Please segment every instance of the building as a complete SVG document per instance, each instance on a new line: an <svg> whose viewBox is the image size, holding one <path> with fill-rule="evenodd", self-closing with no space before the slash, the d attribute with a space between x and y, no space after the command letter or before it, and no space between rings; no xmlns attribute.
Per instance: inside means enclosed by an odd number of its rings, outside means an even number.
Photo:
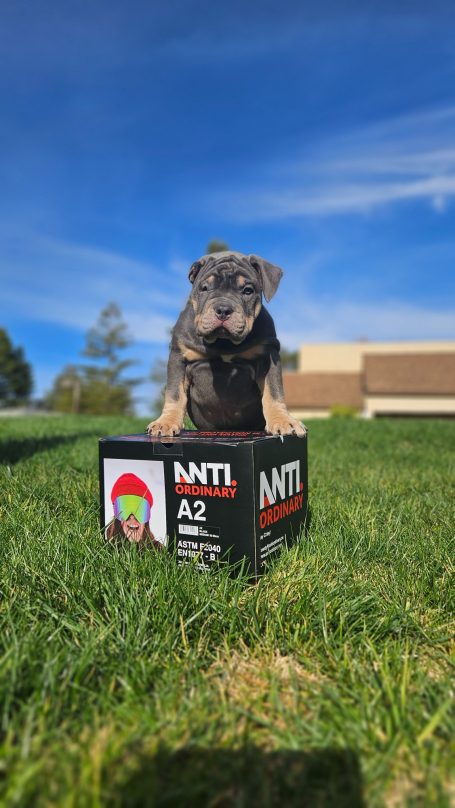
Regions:
<svg viewBox="0 0 455 808"><path fill-rule="evenodd" d="M322 417L329 416L335 408L346 408L357 411L367 417L384 416L434 416L455 417L455 341L437 342L374 342L363 341L352 343L320 344L302 345L299 351L298 370L283 373L286 403L293 415L299 418Z"/></svg>

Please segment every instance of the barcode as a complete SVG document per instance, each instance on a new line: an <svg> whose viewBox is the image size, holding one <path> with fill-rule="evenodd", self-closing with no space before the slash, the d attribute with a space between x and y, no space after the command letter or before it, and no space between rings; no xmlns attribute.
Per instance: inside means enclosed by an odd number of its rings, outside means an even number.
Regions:
<svg viewBox="0 0 455 808"><path fill-rule="evenodd" d="M193 525L189 525L179 524L179 533L183 534L194 535L198 535L198 526Z"/></svg>

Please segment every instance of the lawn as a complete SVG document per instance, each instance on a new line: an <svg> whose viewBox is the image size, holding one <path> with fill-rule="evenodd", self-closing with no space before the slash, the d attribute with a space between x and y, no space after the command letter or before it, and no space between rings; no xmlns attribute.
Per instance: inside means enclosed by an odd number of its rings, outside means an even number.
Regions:
<svg viewBox="0 0 455 808"><path fill-rule="evenodd" d="M4 805L124 805L242 807L261 806L448 806L455 803L454 618L455 422L430 420L334 420L311 423L309 441L311 530L296 547L282 554L257 586L229 577L224 570L202 573L192 568L179 569L171 557L108 545L99 535L97 437L143 430L144 423L135 419L40 417L0 420L1 650L0 695L1 723L0 798Z"/></svg>

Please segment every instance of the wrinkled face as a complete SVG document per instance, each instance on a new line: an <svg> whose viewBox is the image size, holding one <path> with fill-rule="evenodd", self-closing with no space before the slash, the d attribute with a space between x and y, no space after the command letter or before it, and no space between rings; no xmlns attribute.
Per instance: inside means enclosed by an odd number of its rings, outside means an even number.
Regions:
<svg viewBox="0 0 455 808"><path fill-rule="evenodd" d="M190 299L195 312L195 324L198 334L202 336L206 342L211 343L218 339L227 339L236 344L241 343L250 332L261 309L261 283L258 274L250 271L239 263L226 259L225 261L210 263L201 269L196 277Z"/></svg>

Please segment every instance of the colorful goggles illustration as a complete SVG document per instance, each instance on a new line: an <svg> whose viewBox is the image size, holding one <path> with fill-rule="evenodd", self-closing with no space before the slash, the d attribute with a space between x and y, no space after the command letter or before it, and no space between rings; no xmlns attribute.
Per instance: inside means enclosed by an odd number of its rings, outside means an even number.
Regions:
<svg viewBox="0 0 455 808"><path fill-rule="evenodd" d="M134 495L120 495L113 500L114 510L115 517L121 521L126 521L129 516L133 515L137 521L144 524L149 521L151 508L150 503L144 498Z"/></svg>

